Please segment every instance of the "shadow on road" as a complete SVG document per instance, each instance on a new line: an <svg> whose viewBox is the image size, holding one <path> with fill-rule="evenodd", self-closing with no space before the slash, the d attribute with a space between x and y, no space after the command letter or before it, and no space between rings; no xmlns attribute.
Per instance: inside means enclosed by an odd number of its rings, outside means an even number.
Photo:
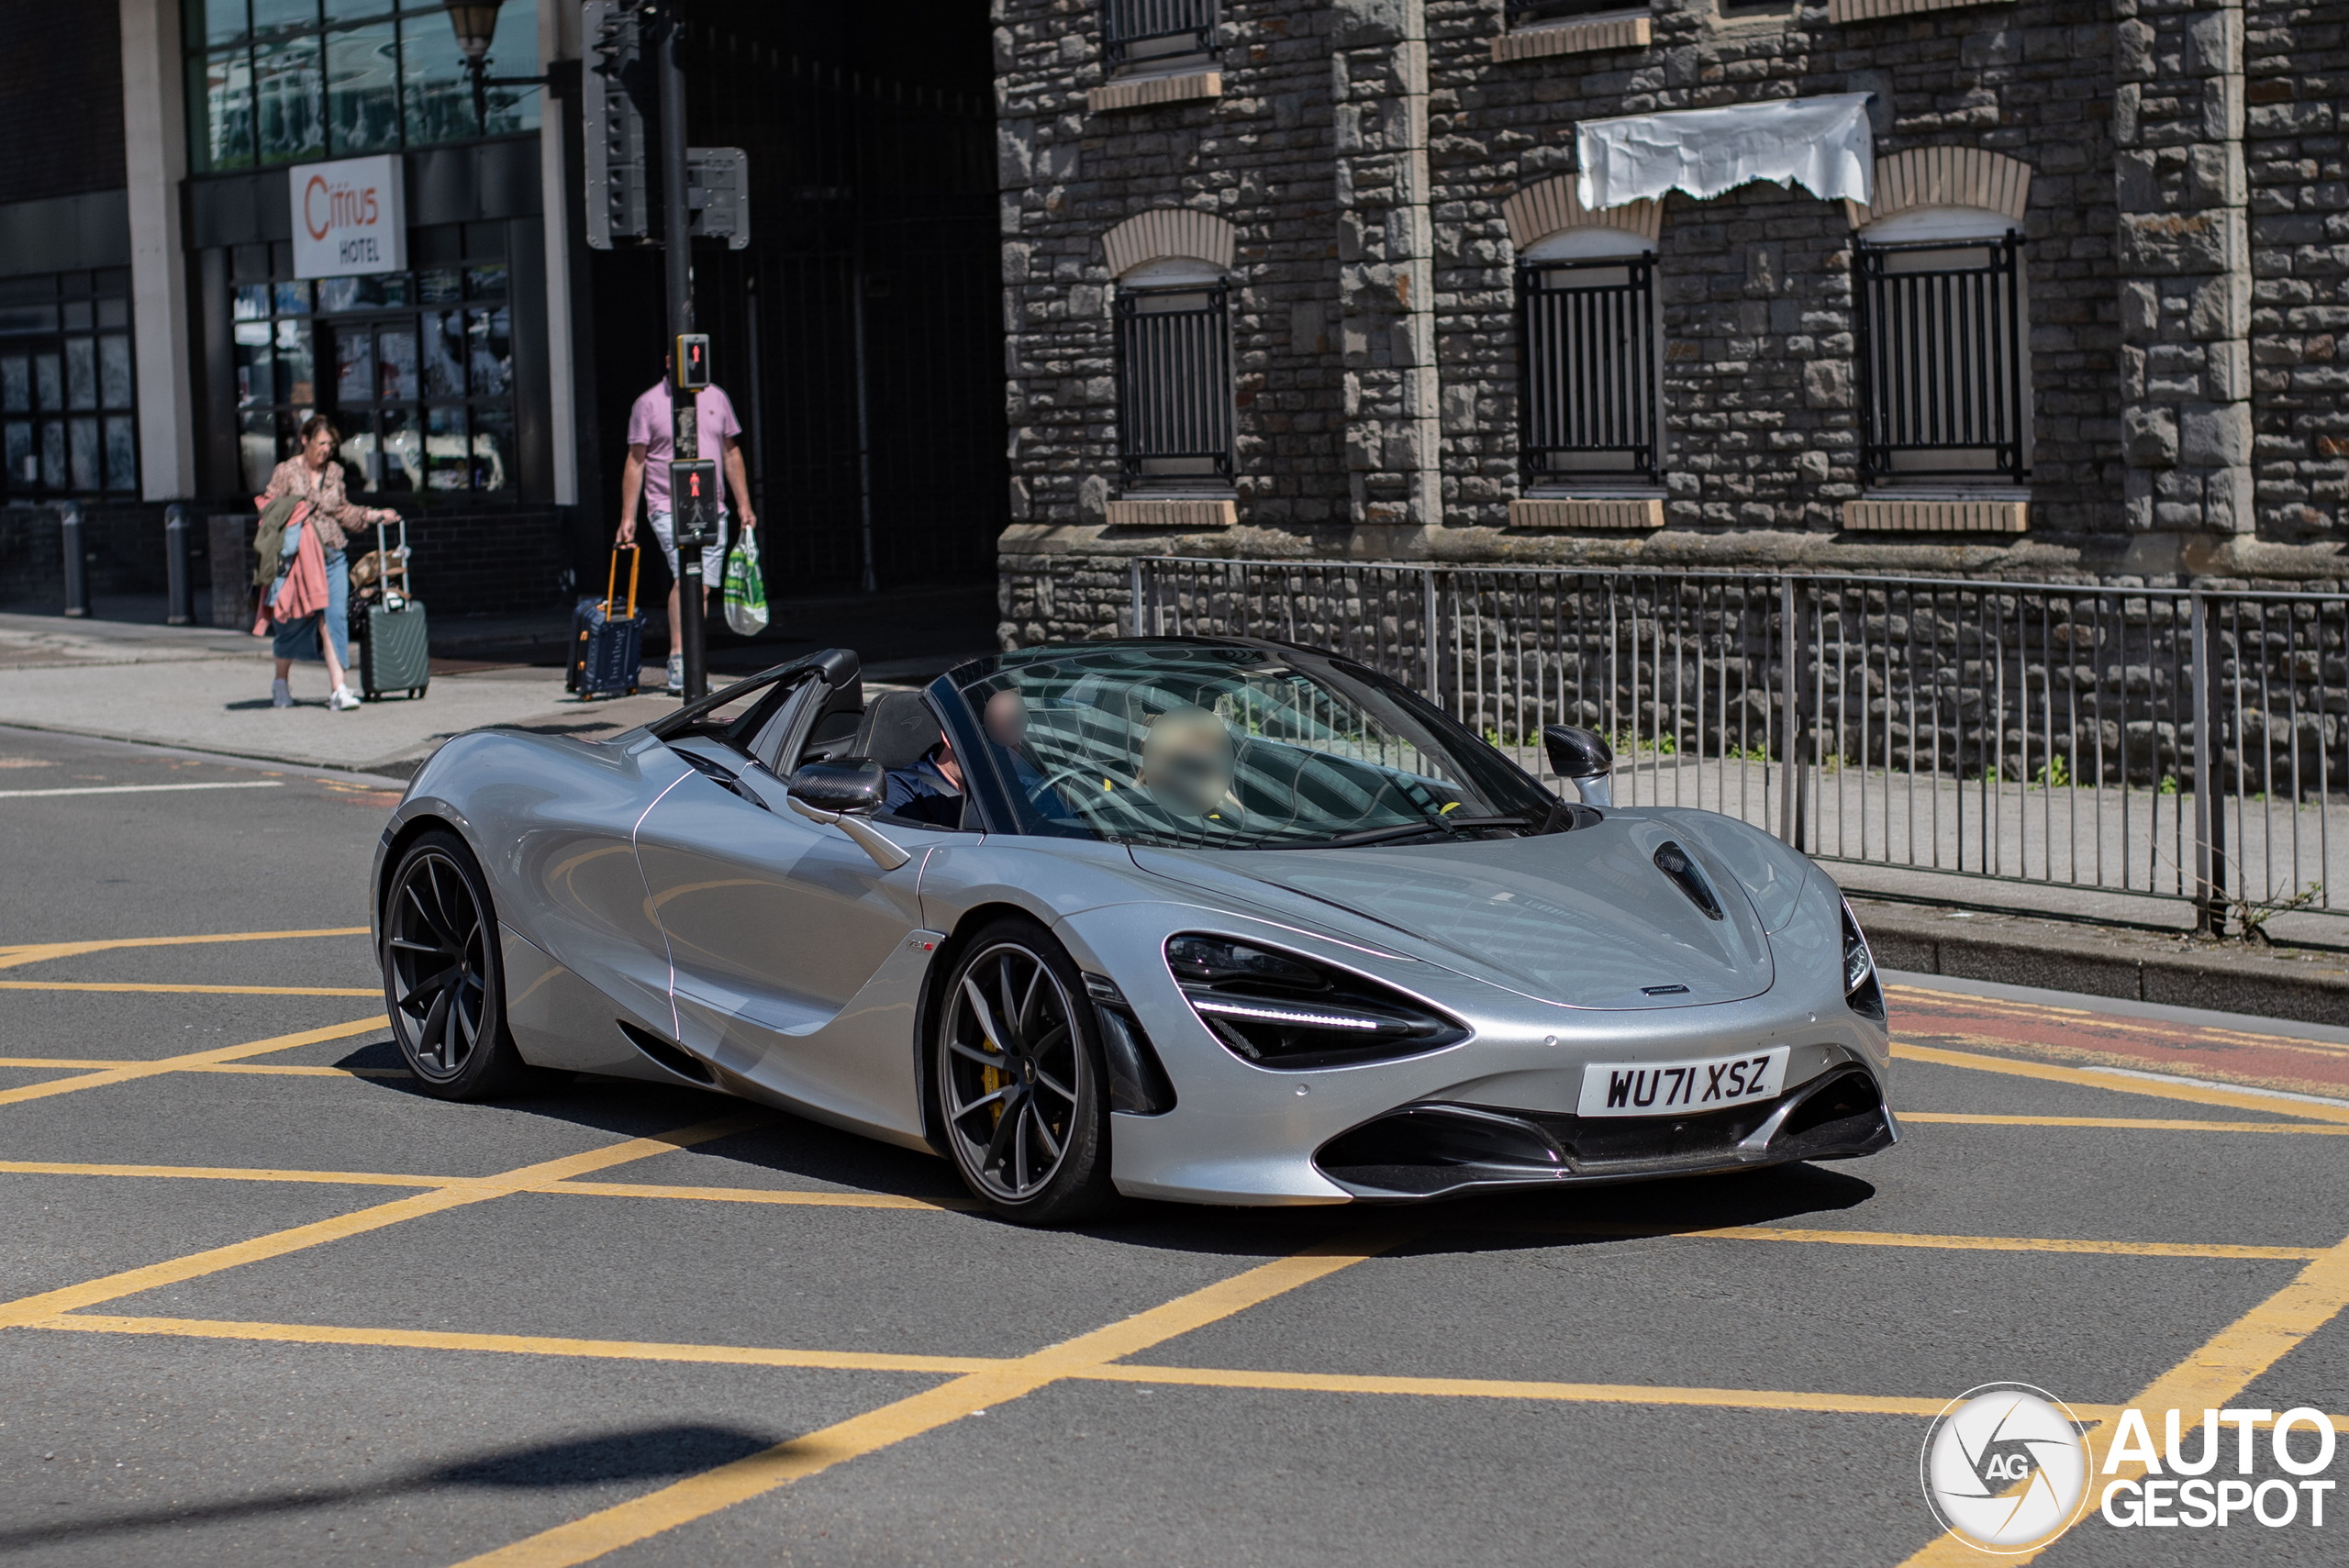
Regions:
<svg viewBox="0 0 2349 1568"><path fill-rule="evenodd" d="M780 1437L718 1426L678 1425L635 1429L576 1440L495 1451L359 1485L293 1487L229 1499L111 1512L103 1518L0 1529L0 1551L130 1535L145 1530L290 1515L349 1504L373 1504L449 1487L523 1490L613 1484L656 1483L701 1473L774 1445Z"/></svg>
<svg viewBox="0 0 2349 1568"><path fill-rule="evenodd" d="M1743 1173L1472 1196L1428 1204L1222 1207L1126 1200L1107 1218L1077 1228L1082 1233L1147 1248L1245 1256L1276 1256L1340 1231L1388 1229L1418 1233L1405 1251L1462 1252L1614 1243L1676 1231L1750 1225L1779 1225L1859 1207L1875 1195L1875 1185L1841 1169L1798 1164ZM774 1185L818 1184L936 1201L968 1198L947 1162L770 1109L766 1125L680 1151L696 1162L720 1162L705 1174L623 1167L599 1179L684 1185L756 1186L739 1172L744 1165L783 1179ZM501 1108L623 1136L640 1136L727 1115L759 1114L759 1107L730 1096L617 1079L581 1075L550 1095L501 1101ZM348 1053L340 1066L397 1069L398 1051L385 1040ZM421 1095L410 1078L362 1079L385 1092ZM1006 1223L974 1212L975 1223Z"/></svg>

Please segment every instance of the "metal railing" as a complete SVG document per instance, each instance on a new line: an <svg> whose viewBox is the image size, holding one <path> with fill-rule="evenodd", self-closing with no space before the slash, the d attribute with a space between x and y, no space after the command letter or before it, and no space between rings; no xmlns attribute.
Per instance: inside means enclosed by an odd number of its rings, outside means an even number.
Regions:
<svg viewBox="0 0 2349 1568"><path fill-rule="evenodd" d="M2019 484L2026 474L2023 442L2021 313L2019 292L2021 237L2010 229L2002 239L1875 245L1858 239L1854 246L1855 332L1864 478L2000 474Z"/></svg>
<svg viewBox="0 0 2349 1568"><path fill-rule="evenodd" d="M1158 557L1131 562L1130 626L1140 635L1252 635L1328 648L1407 681L1538 774L1542 725L1570 721L1605 733L1616 750L1615 799L1626 806L1689 806L1736 815L1827 861L2190 901L2209 924L2288 910L2349 915L2349 595L1903 578L1233 561Z"/></svg>
<svg viewBox="0 0 2349 1568"><path fill-rule="evenodd" d="M1116 335L1121 468L1127 484L1163 479L1230 479L1233 409L1225 284L1157 290L1120 289L1117 301Z"/></svg>
<svg viewBox="0 0 2349 1568"><path fill-rule="evenodd" d="M1102 0L1103 37L1108 67L1148 64L1158 59L1208 52L1214 48L1218 0Z"/></svg>
<svg viewBox="0 0 2349 1568"><path fill-rule="evenodd" d="M1651 253L1634 258L1525 263L1518 269L1523 395L1520 448L1528 481L1598 475L1653 480L1655 474L1655 317L1653 295L1654 257Z"/></svg>

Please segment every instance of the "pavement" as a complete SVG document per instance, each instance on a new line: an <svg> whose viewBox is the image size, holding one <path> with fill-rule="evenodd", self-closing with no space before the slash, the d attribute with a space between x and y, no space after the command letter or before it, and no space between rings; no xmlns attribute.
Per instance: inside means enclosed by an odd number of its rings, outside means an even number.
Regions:
<svg viewBox="0 0 2349 1568"><path fill-rule="evenodd" d="M2202 1059L2223 1045L2260 1074L2339 1082L2349 1031L1911 973L1888 975L1901 1144L1866 1162L1428 1207L1244 1212L1139 1204L1071 1231L1022 1230L974 1212L941 1162L715 1095L590 1078L495 1106L452 1106L418 1094L389 1042L366 934L365 868L394 789L354 777L20 731L0 737L0 1557L39 1568L89 1564L1002 1564L1930 1563L1981 1561L1941 1534L1918 1489L1919 1443L1948 1400L1992 1379L2033 1383L2065 1400L2101 1455L2126 1408L2165 1410L2310 1408L2349 1431L2349 1095L2293 1095L2208 1076ZM2321 1529L2255 1429L2249 1485L2289 1525L2119 1529L2094 1511L2043 1555L2050 1564L2336 1563L2339 1496ZM2313 1462L2306 1426L2286 1454Z"/></svg>
<svg viewBox="0 0 2349 1568"><path fill-rule="evenodd" d="M568 617L539 615L448 621L434 626L430 684L422 697L387 696L350 711L330 710L323 664L296 662L292 677L295 707L271 706L272 662L267 644L239 630L162 625L162 601L124 600L96 606L104 618L69 619L56 615L0 614L0 726L92 736L394 778L407 778L450 736L491 725L594 737L633 728L675 706L659 694L665 678L663 639L656 637L647 653L643 696L581 702L565 691L562 667L571 631ZM920 683L992 645L992 588L907 591L880 603L862 596L778 604L772 637L755 642L719 637L710 649L710 673L721 684L824 646L848 646L861 651L870 684Z"/></svg>

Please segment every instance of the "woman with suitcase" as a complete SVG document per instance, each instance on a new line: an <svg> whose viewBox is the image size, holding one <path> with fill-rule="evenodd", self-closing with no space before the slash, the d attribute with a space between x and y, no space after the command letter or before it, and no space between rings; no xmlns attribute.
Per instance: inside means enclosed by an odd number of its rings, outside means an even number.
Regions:
<svg viewBox="0 0 2349 1568"><path fill-rule="evenodd" d="M345 470L334 458L340 433L324 415L314 415L302 425L299 452L277 465L257 504L264 512L273 502L288 495L310 503L305 525L313 528L322 551L328 595L320 632L320 652L328 662L334 686L328 706L340 711L360 706L344 676L350 662L347 636L349 581L346 552L347 535L378 521L397 521L399 514L388 508L366 508L351 505L345 492ZM294 658L309 659L306 640L290 628L281 628L273 690L273 706L291 706L289 678Z"/></svg>

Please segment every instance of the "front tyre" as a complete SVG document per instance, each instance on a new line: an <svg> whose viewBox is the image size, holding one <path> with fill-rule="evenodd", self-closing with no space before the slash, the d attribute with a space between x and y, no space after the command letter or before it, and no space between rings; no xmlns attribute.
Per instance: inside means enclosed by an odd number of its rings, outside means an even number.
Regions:
<svg viewBox="0 0 2349 1568"><path fill-rule="evenodd" d="M530 1076L506 1029L501 958L494 906L474 857L455 833L436 829L418 838L403 855L391 880L384 917L382 956L387 1011L395 1040L410 1070L427 1093L451 1100L484 1100L519 1089Z"/></svg>
<svg viewBox="0 0 2349 1568"><path fill-rule="evenodd" d="M1105 1077L1091 1010L1078 970L1061 945L1031 920L996 921L980 932L953 969L940 1004L930 1077L939 1126L963 1183L999 1216L1024 1224L1063 1224L1097 1211L1111 1196Z"/></svg>

